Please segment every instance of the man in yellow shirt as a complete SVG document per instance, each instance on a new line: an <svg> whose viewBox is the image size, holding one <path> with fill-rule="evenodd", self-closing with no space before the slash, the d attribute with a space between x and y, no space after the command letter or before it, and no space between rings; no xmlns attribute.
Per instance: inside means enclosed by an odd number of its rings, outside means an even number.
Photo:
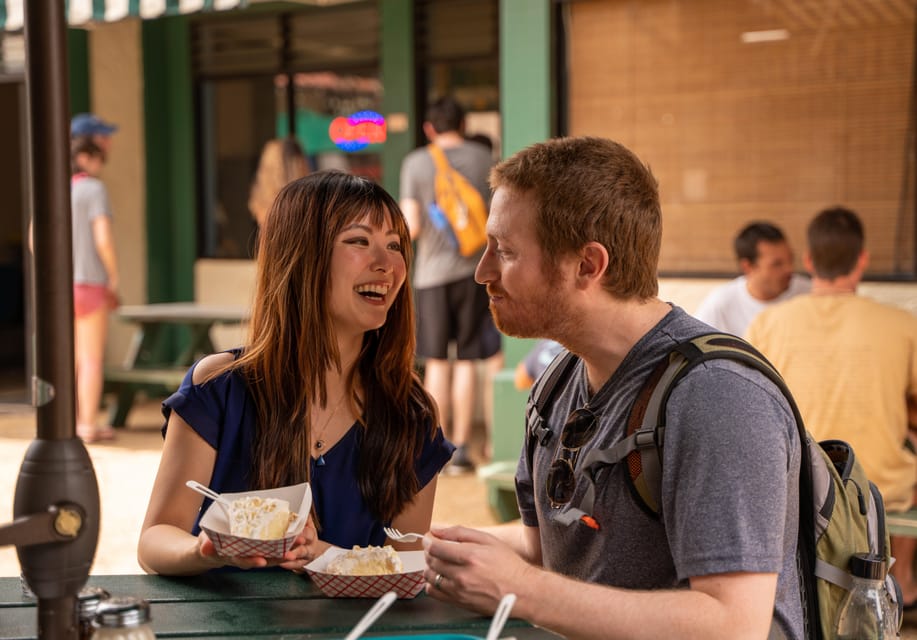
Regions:
<svg viewBox="0 0 917 640"><path fill-rule="evenodd" d="M768 357L784 377L796 400L808 429L817 440L840 439L852 445L867 474L881 492L888 512L902 512L912 507L917 476L917 458L909 441L909 406L917 397L917 317L905 311L855 294L868 264L862 223L854 212L840 206L820 212L810 223L807 232L808 248L804 263L812 275L812 291L763 311L751 324L746 337ZM913 568L917 539L892 537L892 554L898 559L892 570L901 584L904 605L917 605L917 588Z"/></svg>

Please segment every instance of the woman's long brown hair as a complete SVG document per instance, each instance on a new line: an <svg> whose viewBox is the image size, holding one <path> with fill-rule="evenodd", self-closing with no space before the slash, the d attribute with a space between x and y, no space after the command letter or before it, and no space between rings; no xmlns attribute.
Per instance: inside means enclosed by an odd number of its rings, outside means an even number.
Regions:
<svg viewBox="0 0 917 640"><path fill-rule="evenodd" d="M379 184L341 172L319 172L290 183L278 194L261 231L257 260L257 276L248 343L240 357L225 369L237 369L246 379L258 412L251 473L252 488L272 488L310 480L310 407L316 402L327 406L326 371L342 366L329 310L331 279L330 264L335 239L344 227L368 215L373 226L389 221L400 237L402 251L409 274L412 251L407 225L395 200ZM410 287L406 281L399 292L382 327L366 333L358 360L345 380L347 396L362 428L358 485L375 516L386 522L402 511L419 489L413 466L426 440L433 437L438 421L435 404L423 388L414 370L414 310Z"/></svg>

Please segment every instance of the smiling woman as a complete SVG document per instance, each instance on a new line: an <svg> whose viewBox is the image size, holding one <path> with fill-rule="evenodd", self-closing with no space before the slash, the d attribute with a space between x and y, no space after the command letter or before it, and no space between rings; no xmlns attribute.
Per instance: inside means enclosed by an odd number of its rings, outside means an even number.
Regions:
<svg viewBox="0 0 917 640"><path fill-rule="evenodd" d="M435 405L414 374L414 314L410 288L403 286L412 254L407 227L396 202L377 183L340 172L319 172L286 185L267 214L258 246L256 288L247 343L241 348L205 357L190 370L178 391L165 402L165 445L140 539L139 558L144 570L170 574L190 574L228 565L244 568L276 566L296 571L332 545L346 547L386 544L385 525L416 531L429 530L438 473L454 449L442 436ZM310 482L314 507L308 524L293 549L280 558L217 556L210 540L200 530L201 497L181 486L194 479L221 493L265 489ZM392 543L400 549L421 548L415 543Z"/></svg>

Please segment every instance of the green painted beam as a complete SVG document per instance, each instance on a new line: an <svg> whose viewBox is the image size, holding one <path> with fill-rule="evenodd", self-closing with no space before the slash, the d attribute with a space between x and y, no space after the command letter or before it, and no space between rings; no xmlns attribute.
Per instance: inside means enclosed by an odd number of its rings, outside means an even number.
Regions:
<svg viewBox="0 0 917 640"><path fill-rule="evenodd" d="M548 0L500 0L500 92L503 156L507 157L529 145L555 135L552 128L555 99L553 73L552 2ZM535 342L531 340L522 340L503 335L503 349L507 368L511 370ZM495 423L495 429L503 428Z"/></svg>
<svg viewBox="0 0 917 640"><path fill-rule="evenodd" d="M415 84L413 0L387 0L379 3L381 34L381 70L382 82L385 89L382 105L383 112L388 122L387 140L381 151L382 185L398 199L400 165L404 156L414 148ZM398 124L406 125L399 130Z"/></svg>
<svg viewBox="0 0 917 640"><path fill-rule="evenodd" d="M143 47L145 138L146 145L148 296L150 302L194 300L193 272L196 255L195 139L190 49L187 20L183 17L175 17L142 22Z"/></svg>
<svg viewBox="0 0 917 640"><path fill-rule="evenodd" d="M191 59L187 18L178 16L142 22L142 38L144 85L144 125L146 157L147 296L149 302L189 301L194 299L194 265L196 258L197 234L195 140ZM158 358L165 359L174 358L191 339L187 331L174 328L162 343Z"/></svg>
<svg viewBox="0 0 917 640"><path fill-rule="evenodd" d="M67 46L69 73L69 94L71 114L83 113L91 111L89 55L88 50L88 32L81 29L67 29Z"/></svg>
<svg viewBox="0 0 917 640"><path fill-rule="evenodd" d="M552 2L548 0L500 0L500 91L503 153L506 157L531 144L552 137L553 109L555 102L553 75Z"/></svg>

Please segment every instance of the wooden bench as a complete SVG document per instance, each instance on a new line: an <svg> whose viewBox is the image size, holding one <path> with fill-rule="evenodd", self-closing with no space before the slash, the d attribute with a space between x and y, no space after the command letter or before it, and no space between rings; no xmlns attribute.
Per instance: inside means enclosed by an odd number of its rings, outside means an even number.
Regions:
<svg viewBox="0 0 917 640"><path fill-rule="evenodd" d="M104 392L115 395L113 403L109 407L109 424L115 427L123 427L137 392L143 391L151 395L168 395L177 389L187 372L187 368L142 368L106 367L104 374Z"/></svg>

